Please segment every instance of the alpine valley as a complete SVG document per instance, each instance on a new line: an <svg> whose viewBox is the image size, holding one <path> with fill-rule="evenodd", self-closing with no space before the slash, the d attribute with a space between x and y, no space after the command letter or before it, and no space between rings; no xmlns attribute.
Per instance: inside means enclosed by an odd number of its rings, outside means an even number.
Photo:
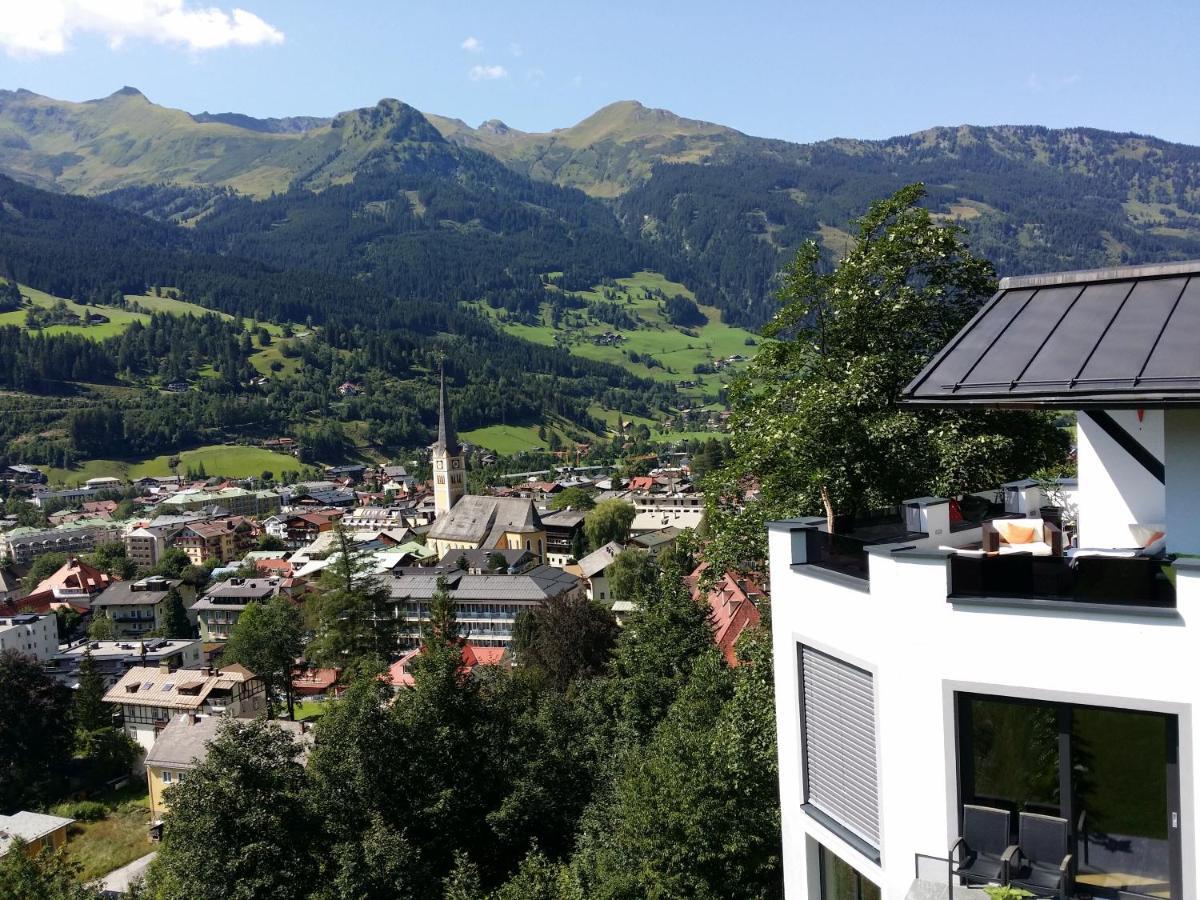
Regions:
<svg viewBox="0 0 1200 900"><path fill-rule="evenodd" d="M7 414L0 423L0 462L47 463L66 478L91 462L147 459L182 448L296 437L308 461L387 458L429 444L436 409L434 371L445 365L464 439L499 452L621 442L631 426L656 441L692 438L718 420L726 388L772 313L775 275L804 241L815 238L831 261L852 243L853 222L873 199L920 180L935 213L963 224L972 246L1003 275L1200 257L1200 149L1133 134L1023 126L937 128L883 141L839 139L803 145L756 137L629 101L610 104L571 128L528 134L493 120L475 127L391 100L324 118L256 119L234 113L194 114L155 105L132 87L80 104L21 91L0 91L0 327L0 370Z"/></svg>

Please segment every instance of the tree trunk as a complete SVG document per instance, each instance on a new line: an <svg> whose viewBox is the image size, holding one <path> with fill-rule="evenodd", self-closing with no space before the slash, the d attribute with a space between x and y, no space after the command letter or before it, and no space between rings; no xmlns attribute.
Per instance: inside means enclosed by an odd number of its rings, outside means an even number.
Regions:
<svg viewBox="0 0 1200 900"><path fill-rule="evenodd" d="M820 488L820 495L825 511L827 522L827 529L830 534L835 533L835 514L834 509L827 486L823 485Z"/></svg>
<svg viewBox="0 0 1200 900"><path fill-rule="evenodd" d="M286 698L288 713L288 720L295 721L294 692L292 683L289 672L289 676L286 681Z"/></svg>

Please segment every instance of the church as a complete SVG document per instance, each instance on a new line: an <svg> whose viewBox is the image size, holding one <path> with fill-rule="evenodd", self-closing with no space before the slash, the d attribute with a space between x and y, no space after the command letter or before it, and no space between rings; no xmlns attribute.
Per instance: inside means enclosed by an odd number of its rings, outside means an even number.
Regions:
<svg viewBox="0 0 1200 900"><path fill-rule="evenodd" d="M427 543L441 559L449 551L459 549L511 549L528 551L543 565L546 560L546 532L533 500L466 495L464 452L458 440L450 416L444 371L440 383L438 438L431 448L435 509L435 521L427 536Z"/></svg>

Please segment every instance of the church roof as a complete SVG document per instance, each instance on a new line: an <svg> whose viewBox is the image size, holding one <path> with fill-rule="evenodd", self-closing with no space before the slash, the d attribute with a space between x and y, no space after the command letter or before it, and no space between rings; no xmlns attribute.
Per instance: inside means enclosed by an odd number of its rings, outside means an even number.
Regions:
<svg viewBox="0 0 1200 900"><path fill-rule="evenodd" d="M440 377L439 410L439 422L438 437L433 447L434 451L447 452L451 455L457 455L461 450L453 424L450 417L444 369Z"/></svg>
<svg viewBox="0 0 1200 900"><path fill-rule="evenodd" d="M533 502L529 499L468 495L462 497L450 510L437 519L428 534L429 539L436 540L468 542L477 546L493 547L505 532L542 531L541 519Z"/></svg>

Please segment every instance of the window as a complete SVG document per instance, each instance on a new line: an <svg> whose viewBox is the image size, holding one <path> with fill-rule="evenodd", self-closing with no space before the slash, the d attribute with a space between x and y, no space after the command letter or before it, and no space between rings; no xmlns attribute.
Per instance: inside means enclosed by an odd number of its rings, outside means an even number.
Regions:
<svg viewBox="0 0 1200 900"><path fill-rule="evenodd" d="M172 783L173 777L173 773L170 771L163 771L162 773L161 780L164 785L168 785Z"/></svg>
<svg viewBox="0 0 1200 900"><path fill-rule="evenodd" d="M821 900L880 900L880 890L875 884L867 880L856 870L821 845L819 853Z"/></svg>
<svg viewBox="0 0 1200 900"><path fill-rule="evenodd" d="M802 743L806 794L804 801L808 811L827 821L868 856L878 857L879 830L873 678L869 672L809 647L800 646Z"/></svg>

